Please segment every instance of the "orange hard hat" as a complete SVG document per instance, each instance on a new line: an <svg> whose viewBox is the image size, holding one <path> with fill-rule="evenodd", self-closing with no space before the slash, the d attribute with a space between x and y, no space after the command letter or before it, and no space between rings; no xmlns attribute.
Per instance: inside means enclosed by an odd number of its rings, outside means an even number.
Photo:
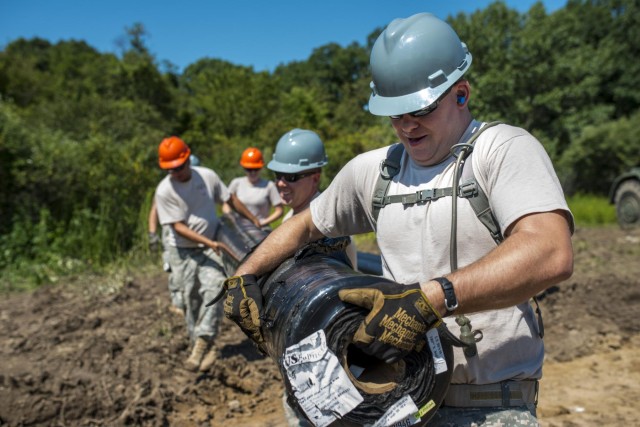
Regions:
<svg viewBox="0 0 640 427"><path fill-rule="evenodd" d="M191 153L191 150L183 140L175 136L165 138L160 144L158 149L159 159L159 164L162 169L171 169L179 167L187 161Z"/></svg>
<svg viewBox="0 0 640 427"><path fill-rule="evenodd" d="M244 150L241 157L240 164L243 168L251 169L255 169L262 168L264 165L263 156L260 150L256 148L251 147Z"/></svg>

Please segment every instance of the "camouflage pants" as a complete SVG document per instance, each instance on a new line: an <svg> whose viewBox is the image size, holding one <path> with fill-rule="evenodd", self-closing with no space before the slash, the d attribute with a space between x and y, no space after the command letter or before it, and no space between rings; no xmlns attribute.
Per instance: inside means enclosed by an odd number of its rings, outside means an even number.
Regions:
<svg viewBox="0 0 640 427"><path fill-rule="evenodd" d="M217 335L223 312L222 301L210 307L204 306L219 293L226 278L221 257L209 248L176 248L172 247L168 249L171 268L172 289L182 291L184 304L186 309L185 314L188 332L193 342L198 336L210 340Z"/></svg>
<svg viewBox="0 0 640 427"><path fill-rule="evenodd" d="M433 417L428 423L429 427L435 426L440 427L506 427L539 426L535 413L535 406L531 410L526 406L503 408L505 407L469 408L442 406L437 411Z"/></svg>
<svg viewBox="0 0 640 427"><path fill-rule="evenodd" d="M170 296L171 304L176 307L182 310L186 310L186 305L184 301L183 288L180 286L183 284L174 280L172 271L171 266L169 260L169 254L168 250L164 250L162 255L163 261L163 270L168 273L168 288Z"/></svg>
<svg viewBox="0 0 640 427"><path fill-rule="evenodd" d="M525 426L530 427L539 426L535 413L535 407L532 414L526 405L522 407L500 408L468 408L452 407L442 406L436 413L431 420L427 423L428 427L520 427ZM283 406L288 427L310 427L313 425L302 416L300 415L286 402L286 394L283 398ZM331 424L331 426L341 426L352 425L354 424L339 420Z"/></svg>

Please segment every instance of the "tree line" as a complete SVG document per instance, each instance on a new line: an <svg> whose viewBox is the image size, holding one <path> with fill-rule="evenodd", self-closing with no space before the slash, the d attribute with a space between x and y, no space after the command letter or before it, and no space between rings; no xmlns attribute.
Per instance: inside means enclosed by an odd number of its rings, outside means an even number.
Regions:
<svg viewBox="0 0 640 427"><path fill-rule="evenodd" d="M202 58L179 72L172 63L158 61L145 42L148 35L140 22L126 29L126 43L119 54L101 53L80 39L53 43L39 38L13 40L0 50L0 272L23 269L39 282L73 269L104 265L143 248L146 213L155 187L163 176L157 165L157 146L163 137L179 134L206 166L211 167L227 182L243 173L237 164L242 151L249 146L259 147L269 160L279 136L294 127L313 129L324 139L330 161L322 180L325 187L348 160L358 153L396 141L388 120L366 112L370 92L369 51L383 28L374 28L364 45L355 42L345 47L332 43L314 49L307 60L281 64L271 73L217 59ZM472 85L471 110L478 120L501 120L527 129L541 141L552 158L566 192L605 195L616 174L640 162L640 109L640 0L569 0L563 8L549 14L540 2L522 14L499 1L472 13L447 17L473 55L473 64L467 76Z"/></svg>

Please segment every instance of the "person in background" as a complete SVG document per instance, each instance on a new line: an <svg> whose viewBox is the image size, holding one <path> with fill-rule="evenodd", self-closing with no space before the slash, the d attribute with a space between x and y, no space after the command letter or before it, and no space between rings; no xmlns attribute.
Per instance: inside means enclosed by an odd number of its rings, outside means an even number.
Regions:
<svg viewBox="0 0 640 427"><path fill-rule="evenodd" d="M321 168L328 164L328 159L322 140L314 131L296 128L284 134L278 141L272 160L268 163L267 168L274 172L276 185L282 200L290 209L282 220L283 223L307 209L312 201L321 194L319 189L321 174ZM310 427L313 426L302 417L287 403L286 395L283 395L283 405L286 419L289 427ZM347 255L355 270L357 267L357 249L353 239L346 249Z"/></svg>
<svg viewBox="0 0 640 427"><path fill-rule="evenodd" d="M229 191L233 194L258 218L261 227L267 227L283 215L283 211L282 202L275 185L272 181L263 179L260 174L264 164L263 156L260 150L256 148L250 147L243 151L240 161L240 164L244 169L246 177L234 178L229 185Z"/></svg>
<svg viewBox="0 0 640 427"><path fill-rule="evenodd" d="M173 279L171 271L171 267L168 261L168 254L166 241L166 237L169 232L169 227L161 227L161 239L157 232L159 224L155 196L151 201L151 206L148 217L148 239L150 251L155 253L159 248L159 245L162 244L162 250L163 270L168 273L168 286L171 302L169 309L173 314L183 316L185 312L185 305L183 291L180 287L180 283L176 283ZM195 154L190 154L190 163L192 167L200 165L200 160Z"/></svg>
<svg viewBox="0 0 640 427"><path fill-rule="evenodd" d="M273 231L224 284L227 291L225 314L258 343L262 340L260 317L263 299L255 278L273 270L305 244L320 238L375 232L383 263L383 275L394 283L373 283L370 288L339 290L341 301L362 307L369 312L353 337L353 343L365 353L392 364L425 345L425 332L444 322L453 333L459 328L456 320L464 318L483 335L474 347L454 348L451 382L442 405L429 421L429 426L538 426L536 415L537 392L545 353L540 326L529 300L549 287L569 278L573 272L573 219L551 161L542 144L526 130L505 124L485 123L475 120L468 106L472 99L471 83L464 77L472 62L471 53L452 28L432 14L422 13L392 21L382 32L372 47L370 59L372 78L368 110L375 115L387 117L401 143L360 154L345 165L326 190L303 211ZM374 192L383 164L395 149L403 150L385 196L374 206ZM458 158L470 138L475 138L472 155L466 159L463 171L472 166L476 191L462 191L454 198L460 183ZM501 239L495 239L472 206L481 189L487 196ZM243 305L252 308L252 314L238 310ZM249 296L243 300L237 298L239 291Z"/></svg>
<svg viewBox="0 0 640 427"><path fill-rule="evenodd" d="M328 164L328 158L322 141L316 133L310 130L296 128L284 134L278 141L272 160L268 163L267 168L274 172L276 185L280 196L284 204L291 208L281 222L284 222L308 208L311 202L321 194L319 190L322 168ZM352 239L346 250L347 255L354 269L357 269L357 251L355 243Z"/></svg>
<svg viewBox="0 0 640 427"><path fill-rule="evenodd" d="M206 307L205 303L219 293L226 277L221 251L225 246L213 239L220 222L216 212L217 206L236 211L258 225L258 221L238 199L229 192L226 186L215 172L209 168L191 165L190 158L191 150L182 139L174 136L163 139L158 148L159 167L167 172L167 176L158 185L154 195L160 224L168 229L165 242L173 280L176 288L182 290L188 332L193 346L184 367L192 371L207 371L217 359L217 353L213 345L213 341L218 332L222 311L221 303Z"/></svg>

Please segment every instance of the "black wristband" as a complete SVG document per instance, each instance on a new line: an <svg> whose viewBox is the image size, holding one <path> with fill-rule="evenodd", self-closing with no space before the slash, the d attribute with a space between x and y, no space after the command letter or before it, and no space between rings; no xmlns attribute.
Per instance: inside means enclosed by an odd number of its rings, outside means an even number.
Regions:
<svg viewBox="0 0 640 427"><path fill-rule="evenodd" d="M454 291L453 284L447 279L443 277L439 277L431 280L437 281L441 286L444 293L444 298L445 306L448 312L452 312L456 310L458 306L457 298Z"/></svg>

